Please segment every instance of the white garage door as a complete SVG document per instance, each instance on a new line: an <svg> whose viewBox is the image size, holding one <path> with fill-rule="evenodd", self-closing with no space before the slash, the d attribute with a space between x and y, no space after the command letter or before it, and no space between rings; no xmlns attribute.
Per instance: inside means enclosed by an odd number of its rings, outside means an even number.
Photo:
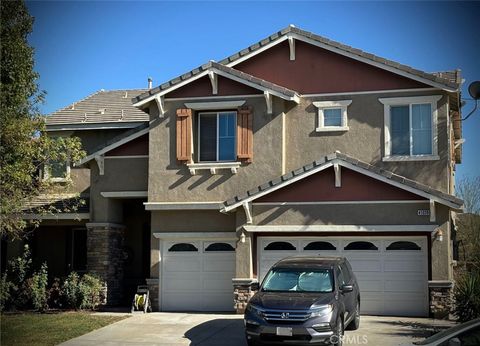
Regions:
<svg viewBox="0 0 480 346"><path fill-rule="evenodd" d="M233 311L233 292L232 279L235 274L235 242L227 241L185 241L164 241L163 248L161 282L161 310L166 311Z"/></svg>
<svg viewBox="0 0 480 346"><path fill-rule="evenodd" d="M290 256L300 255L343 256L349 260L359 283L361 298L361 313L366 314L408 316L428 316L428 259L427 242L425 237L369 237L318 237L314 238L258 237L257 264L259 280L263 280L270 267L280 259Z"/></svg>

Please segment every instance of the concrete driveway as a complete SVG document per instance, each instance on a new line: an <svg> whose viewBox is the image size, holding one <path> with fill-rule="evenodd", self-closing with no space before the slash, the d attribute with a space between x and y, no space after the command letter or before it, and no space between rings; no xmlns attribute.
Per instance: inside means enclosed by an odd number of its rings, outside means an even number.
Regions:
<svg viewBox="0 0 480 346"><path fill-rule="evenodd" d="M135 314L129 318L68 341L61 345L91 345L100 346L127 345L131 346L156 345L172 346L177 345L228 346L246 346L243 331L243 316L231 314L169 313L151 313L149 314ZM347 331L344 345L400 345L421 339L432 334L434 330L443 329L453 324L449 322L420 318L388 317L362 316L360 329L356 331Z"/></svg>

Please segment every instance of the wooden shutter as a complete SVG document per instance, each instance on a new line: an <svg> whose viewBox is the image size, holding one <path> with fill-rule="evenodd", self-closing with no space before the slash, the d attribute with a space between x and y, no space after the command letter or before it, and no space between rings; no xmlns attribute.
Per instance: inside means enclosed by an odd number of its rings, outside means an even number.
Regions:
<svg viewBox="0 0 480 346"><path fill-rule="evenodd" d="M177 109L176 116L176 143L177 161L186 161L190 162L192 155L192 110L187 108L182 109Z"/></svg>
<svg viewBox="0 0 480 346"><path fill-rule="evenodd" d="M243 106L238 109L237 122L237 155L238 159L245 160L250 163L253 159L253 111L251 106Z"/></svg>

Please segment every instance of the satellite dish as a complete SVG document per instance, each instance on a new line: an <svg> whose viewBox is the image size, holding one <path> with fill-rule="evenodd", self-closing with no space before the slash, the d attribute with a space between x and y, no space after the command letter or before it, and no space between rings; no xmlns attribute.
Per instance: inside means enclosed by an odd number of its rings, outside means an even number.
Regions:
<svg viewBox="0 0 480 346"><path fill-rule="evenodd" d="M480 81L475 81L470 84L468 89L469 93L473 100L475 100L475 104L474 109L464 118L460 120L464 121L467 120L476 110L478 105L478 101L480 98Z"/></svg>
<svg viewBox="0 0 480 346"><path fill-rule="evenodd" d="M473 81L469 86L468 90L471 97L475 100L476 100L480 99L480 81Z"/></svg>

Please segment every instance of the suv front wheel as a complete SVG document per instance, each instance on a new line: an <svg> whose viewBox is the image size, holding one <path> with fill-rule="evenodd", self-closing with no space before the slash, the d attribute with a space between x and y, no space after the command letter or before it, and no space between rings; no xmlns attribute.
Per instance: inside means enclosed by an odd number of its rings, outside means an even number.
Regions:
<svg viewBox="0 0 480 346"><path fill-rule="evenodd" d="M337 320L336 324L336 328L334 333L331 337L331 339L330 339L333 346L341 346L343 345L344 327L342 319L339 317Z"/></svg>
<svg viewBox="0 0 480 346"><path fill-rule="evenodd" d="M360 305L358 300L357 299L356 307L354 313L354 317L347 327L346 329L349 330L356 330L359 328L360 322Z"/></svg>

